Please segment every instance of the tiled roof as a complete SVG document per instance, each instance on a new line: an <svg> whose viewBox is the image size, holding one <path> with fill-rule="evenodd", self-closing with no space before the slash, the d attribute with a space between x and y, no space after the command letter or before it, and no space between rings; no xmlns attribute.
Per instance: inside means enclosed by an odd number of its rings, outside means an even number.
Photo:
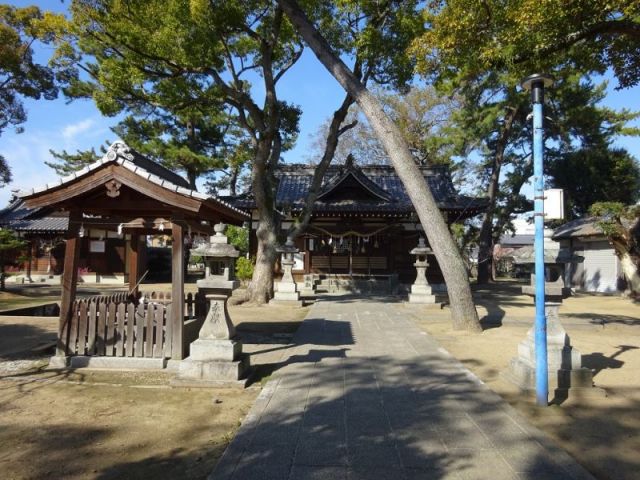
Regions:
<svg viewBox="0 0 640 480"><path fill-rule="evenodd" d="M365 166L359 167L329 166L321 192L328 192L339 186L349 168L354 168L353 176L360 180L364 177L367 183L363 185L374 193L370 199L351 199L343 197L336 201L332 201L329 195L316 201L314 207L314 212L371 212L410 213L415 210L400 179L391 166ZM421 171L432 192L439 207L443 210L457 213L461 216L469 216L485 209L488 201L483 198L467 197L456 193L447 167L422 167ZM302 209L313 178L314 167L295 164L281 166L276 174L279 181L276 199L278 207L290 206L293 211ZM251 194L235 198L234 204L241 208L254 209L255 203ZM378 198L383 195L388 200ZM380 191L382 195L374 195Z"/></svg>
<svg viewBox="0 0 640 480"><path fill-rule="evenodd" d="M535 235L527 234L522 234L510 235L506 234L501 236L499 243L504 246L515 245L530 245L534 244Z"/></svg>
<svg viewBox="0 0 640 480"><path fill-rule="evenodd" d="M68 227L68 217L64 216L43 216L42 209L30 209L26 207L21 199L15 199L9 206L0 212L0 227L7 228L16 231L36 233L63 233L67 231Z"/></svg>
<svg viewBox="0 0 640 480"><path fill-rule="evenodd" d="M571 221L564 224L555 229L552 238L555 240L579 237L601 236L604 234L595 226L596 218L592 217L587 217Z"/></svg>
<svg viewBox="0 0 640 480"><path fill-rule="evenodd" d="M118 141L112 144L106 154L99 160L65 177L61 178L57 182L17 193L19 197L26 197L40 193L50 189L56 188L84 176L108 163L116 163L131 171L137 175L166 189L188 197L196 198L202 201L209 201L223 206L246 217L245 212L232 205L217 198L190 189L188 183L185 179L157 163L143 156L129 147L124 142Z"/></svg>

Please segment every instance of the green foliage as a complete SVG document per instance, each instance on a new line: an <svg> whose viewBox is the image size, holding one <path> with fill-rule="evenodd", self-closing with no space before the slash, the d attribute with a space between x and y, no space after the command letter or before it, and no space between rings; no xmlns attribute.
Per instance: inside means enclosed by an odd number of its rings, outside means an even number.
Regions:
<svg viewBox="0 0 640 480"><path fill-rule="evenodd" d="M227 226L226 235L229 239L229 243L239 250L241 255L245 255L248 251L249 243L249 232L247 228L230 225Z"/></svg>
<svg viewBox="0 0 640 480"><path fill-rule="evenodd" d="M249 259L241 256L236 261L236 277L243 282L245 282L251 279L253 275L255 260L254 258Z"/></svg>
<svg viewBox="0 0 640 480"><path fill-rule="evenodd" d="M9 229L0 228L0 290L5 290L5 264L7 260L7 256L12 253L19 253L19 251L27 246L26 242L16 237L15 233Z"/></svg>
<svg viewBox="0 0 640 480"><path fill-rule="evenodd" d="M615 238L625 236L629 236L632 240L635 235L627 235L628 225L637 223L640 218L640 205L628 206L620 202L597 202L592 205L589 211L590 214L597 217L596 225L608 238Z"/></svg>
<svg viewBox="0 0 640 480"><path fill-rule="evenodd" d="M50 149L49 153L54 157L55 161L49 162L45 160L45 164L54 170L59 176L66 176L95 162L99 159L106 153L107 149L105 146L101 146L100 149L101 155L93 148L85 151L79 151L75 154L68 153L65 149L61 152L56 152Z"/></svg>
<svg viewBox="0 0 640 480"><path fill-rule="evenodd" d="M26 246L26 242L23 240L18 238L13 231L4 228L0 228L0 253L15 251L23 248Z"/></svg>
<svg viewBox="0 0 640 480"><path fill-rule="evenodd" d="M589 206L596 204L591 210L613 213L615 209L607 211L605 205L621 205L625 203L634 203L640 199L640 167L636 159L623 149L615 149L583 148L566 154L550 163L549 172L553 178L554 185L564 189L566 208L570 219L583 216L589 212ZM606 199L607 203L595 203ZM594 213L599 216L604 213Z"/></svg>
<svg viewBox="0 0 640 480"><path fill-rule="evenodd" d="M436 0L427 3L423 13L425 22L429 27L423 36L413 43L412 54L418 59L418 66L423 73L438 71L440 76L450 78L457 75L469 79L482 75L488 71L506 70L523 77L523 72L545 71L568 61L584 72L602 72L612 68L622 88L636 85L640 78L640 4L635 0L615 0L604 2L593 0L560 1L556 0L520 0L512 2L500 0Z"/></svg>
<svg viewBox="0 0 640 480"><path fill-rule="evenodd" d="M53 99L57 97L58 90L54 72L50 67L37 63L34 58L33 43L37 41L44 42L50 42L58 29L60 17L46 12L42 12L35 6L19 8L0 3L0 86L0 134L9 125L18 125L26 120L26 114L21 97Z"/></svg>
<svg viewBox="0 0 640 480"><path fill-rule="evenodd" d="M23 103L23 98L44 99L50 100L56 98L58 93L55 71L51 67L38 63L34 57L33 46L34 42L50 43L64 24L64 16L43 12L35 6L20 8L5 4L0 4L0 135L10 125L14 126L17 132L21 132L19 125L25 122L27 115ZM0 155L0 188L11 181L11 173L6 159ZM63 76L65 72L59 71L59 75Z"/></svg>

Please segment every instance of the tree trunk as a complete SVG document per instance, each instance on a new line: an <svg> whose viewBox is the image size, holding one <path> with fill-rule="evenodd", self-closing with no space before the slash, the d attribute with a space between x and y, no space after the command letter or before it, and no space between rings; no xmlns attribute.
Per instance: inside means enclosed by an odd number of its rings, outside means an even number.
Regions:
<svg viewBox="0 0 640 480"><path fill-rule="evenodd" d="M187 179L189 184L189 188L192 190L197 191L197 186L196 181L198 177L198 174L192 169L187 169L186 171L187 175Z"/></svg>
<svg viewBox="0 0 640 480"><path fill-rule="evenodd" d="M298 217L293 223L289 233L294 238L298 236L305 231L308 226L316 199L320 191L322 181L329 166L334 157L335 153L340 137L344 132L353 127L356 123L340 128L348 113L350 107L355 101L348 93L339 108L334 112L331 123L329 127L325 148L322 159L316 167L314 173L310 188L305 199L305 205L302 211Z"/></svg>
<svg viewBox="0 0 640 480"><path fill-rule="evenodd" d="M253 275L247 291L247 301L256 304L263 304L268 302L273 294L273 272L277 256L276 248L277 242L277 236L279 228L274 198L275 190L272 179L272 174L268 166L274 156L279 157L280 153L280 144L278 140L272 142L269 138L263 138L259 142L252 172L252 189L255 199L259 225L256 232L257 242L256 262Z"/></svg>
<svg viewBox="0 0 640 480"><path fill-rule="evenodd" d="M518 107L510 108L499 136L493 156L492 169L487 192L489 201L488 209L485 213L479 234L478 245L478 266L477 283L480 285L489 283L489 281L495 279L495 269L493 255L493 250L494 226L493 222L499 188L499 183L501 168L503 164L505 151L513 122L518 111Z"/></svg>
<svg viewBox="0 0 640 480"><path fill-rule="evenodd" d="M277 257L277 253L275 249L277 244L277 237L275 223L265 219L261 219L256 233L258 239L256 261L252 278L247 291L247 301L258 305L267 303L273 297L273 286L274 268Z"/></svg>
<svg viewBox="0 0 640 480"><path fill-rule="evenodd" d="M451 307L453 328L479 332L481 328L473 300L466 270L462 259L432 194L428 187L407 146L398 127L385 113L380 103L353 74L343 62L332 52L331 48L324 39L315 29L294 0L277 0L299 32L318 58L341 85L359 104L384 147L415 208L444 276L448 289Z"/></svg>
<svg viewBox="0 0 640 480"><path fill-rule="evenodd" d="M627 282L628 288L632 295L636 295L640 294L640 274L638 271L638 266L632 257L627 247L622 242L614 241L613 245L620 262L623 273Z"/></svg>
<svg viewBox="0 0 640 480"><path fill-rule="evenodd" d="M229 188L230 194L234 198L237 194L237 185L239 173L239 167L233 167L231 173L229 184Z"/></svg>

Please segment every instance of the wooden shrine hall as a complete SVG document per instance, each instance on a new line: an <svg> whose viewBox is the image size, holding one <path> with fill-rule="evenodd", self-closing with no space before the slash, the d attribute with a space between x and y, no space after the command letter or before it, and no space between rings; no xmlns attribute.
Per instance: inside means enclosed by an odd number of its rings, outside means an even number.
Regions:
<svg viewBox="0 0 640 480"><path fill-rule="evenodd" d="M424 236L424 231L401 181L390 165L373 165L357 166L349 158L344 165L331 165L324 177L318 197L313 207L311 220L306 232L295 241L299 250L293 272L299 280L303 274L331 275L367 278L396 276L400 282L409 283L415 279L414 257L408 253L417 245L419 236ZM453 185L448 166L420 166L420 171L431 190L447 223L458 222L481 213L487 206L486 198L469 197L458 193ZM284 213L282 228L284 233L303 209L313 178L315 166L292 164L280 166L276 172L278 187L276 198L277 208ZM238 207L252 211L252 230L250 238L250 249L254 255L257 243L255 232L258 225L254 199L250 193L231 200ZM433 256L427 273L430 283L443 284L442 274Z"/></svg>
<svg viewBox="0 0 640 480"><path fill-rule="evenodd" d="M68 228L66 235L58 340L56 355L61 360L73 355L144 357L183 359L188 339L184 338L185 320L184 283L185 241L193 234L210 234L215 223L242 224L248 217L246 213L216 198L191 190L183 178L131 149L122 142L115 142L102 159L54 183L19 194L27 208L42 208L68 212ZM78 277L79 241L85 230L90 228L114 232L126 239L131 253L128 257L129 284L132 291L137 285L141 267L138 252L143 236L162 233L172 235L172 288L170 294L164 295L164 302L140 303L118 297L97 299L93 301L76 301L76 285Z"/></svg>

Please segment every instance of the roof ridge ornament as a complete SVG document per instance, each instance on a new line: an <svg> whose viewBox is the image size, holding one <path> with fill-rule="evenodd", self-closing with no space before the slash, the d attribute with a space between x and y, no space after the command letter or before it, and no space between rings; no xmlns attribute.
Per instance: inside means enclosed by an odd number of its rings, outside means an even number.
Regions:
<svg viewBox="0 0 640 480"><path fill-rule="evenodd" d="M113 142L106 153L104 157L107 161L115 161L119 157L123 158L130 161L134 161L134 156L131 149L123 140L118 140Z"/></svg>
<svg viewBox="0 0 640 480"><path fill-rule="evenodd" d="M350 170L354 168L354 157L352 153L349 153L346 158L345 160L345 164L344 164L346 169Z"/></svg>

